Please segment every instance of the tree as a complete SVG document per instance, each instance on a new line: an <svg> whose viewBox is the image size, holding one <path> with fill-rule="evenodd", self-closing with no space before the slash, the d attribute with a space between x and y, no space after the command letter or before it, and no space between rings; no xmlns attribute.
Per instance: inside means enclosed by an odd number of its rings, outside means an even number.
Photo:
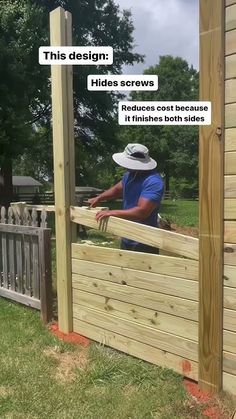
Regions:
<svg viewBox="0 0 236 419"><path fill-rule="evenodd" d="M131 142L139 142L144 144L149 147L153 156L158 161L158 170L166 175L166 189L169 190L170 182L170 177L175 178L175 187L180 187L179 183L187 182L196 194L197 183L198 157L198 131L197 127L191 126L144 126L134 126L122 127L121 131L124 144ZM161 56L158 64L145 70L143 74L157 74L159 77L159 87L158 91L146 91L132 92L131 96L131 100L142 101L185 101L198 100L198 74L196 70L189 66L187 62L181 58L169 56Z"/></svg>
<svg viewBox="0 0 236 419"><path fill-rule="evenodd" d="M74 68L75 129L77 144L81 141L94 156L101 144L108 144L104 149L100 147L101 151L109 149L116 140L115 134L117 126L115 115L119 94L112 92L89 92L86 85L87 75L93 73L119 73L123 64L128 64L142 60L141 56L132 52L133 46L133 27L130 12L126 11L121 12L112 0L94 0L89 2L85 0L51 1L27 0L0 0L1 11L0 20L0 120L1 126L0 141L2 185L0 196L2 205L9 203L11 196L11 172L12 160L22 155L32 157L39 162L45 163L43 156L48 155L46 163L50 177L52 164L48 162L52 157L52 141L51 130L47 130L51 117L49 73L49 66L39 66L38 61L38 47L44 45L49 45L49 11L60 5L73 13L73 31L74 45L113 45L115 59L113 65L108 67L84 66ZM36 142L42 129L45 137L40 148Z"/></svg>

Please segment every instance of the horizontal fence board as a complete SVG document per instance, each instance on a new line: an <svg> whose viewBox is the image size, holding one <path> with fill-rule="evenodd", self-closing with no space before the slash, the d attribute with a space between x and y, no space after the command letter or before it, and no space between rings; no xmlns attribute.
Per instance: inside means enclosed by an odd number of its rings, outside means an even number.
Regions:
<svg viewBox="0 0 236 419"><path fill-rule="evenodd" d="M227 175L229 176L224 176L224 194L225 198L236 198L236 175Z"/></svg>
<svg viewBox="0 0 236 419"><path fill-rule="evenodd" d="M226 57L225 64L225 75L226 79L235 78L236 76L236 54L232 54L232 55Z"/></svg>
<svg viewBox="0 0 236 419"><path fill-rule="evenodd" d="M128 321L109 314L87 308L81 307L78 310L75 304L74 309L73 317L77 319L113 332L118 333L129 338L136 340L143 343L149 342L150 345L158 348L194 361L197 361L198 358L197 343L190 340L167 333L159 331L150 327L143 326L131 321Z"/></svg>
<svg viewBox="0 0 236 419"><path fill-rule="evenodd" d="M224 224L224 241L228 243L232 243L235 244L236 242L236 221L225 221Z"/></svg>
<svg viewBox="0 0 236 419"><path fill-rule="evenodd" d="M236 375L229 374L227 373L223 373L223 390L233 394L235 395L236 393Z"/></svg>
<svg viewBox="0 0 236 419"><path fill-rule="evenodd" d="M87 276L129 286L166 294L184 298L197 301L198 299L198 285L196 281L187 280L179 278L162 275L120 267L75 259L72 259L72 271L73 273Z"/></svg>
<svg viewBox="0 0 236 419"><path fill-rule="evenodd" d="M235 353L236 339L236 333L231 331L225 330L223 330L223 347L224 351L231 352L231 353Z"/></svg>
<svg viewBox="0 0 236 419"><path fill-rule="evenodd" d="M41 305L40 301L32 297L18 293L19 292L12 291L8 289L2 288L0 286L0 296L10 299L28 306L33 308L40 309Z"/></svg>
<svg viewBox="0 0 236 419"><path fill-rule="evenodd" d="M236 375L236 353L224 352L223 357L223 371Z"/></svg>
<svg viewBox="0 0 236 419"><path fill-rule="evenodd" d="M224 329L224 330L228 330L232 332L236 332L236 312L234 308L234 310L228 309L224 309L223 325ZM235 350L236 348L236 339L235 341Z"/></svg>
<svg viewBox="0 0 236 419"><path fill-rule="evenodd" d="M225 155L225 175L232 175L236 174L236 151L231 151L233 152L226 152Z"/></svg>
<svg viewBox="0 0 236 419"><path fill-rule="evenodd" d="M140 253L129 251L94 246L90 246L81 244L72 244L72 258L85 260L127 268L139 270L149 272L165 275L167 271L169 276L179 277L186 279L198 280L198 262L196 261L173 257Z"/></svg>
<svg viewBox="0 0 236 419"><path fill-rule="evenodd" d="M236 264L236 244L228 243L224 243L224 261L225 265L230 265L235 266Z"/></svg>
<svg viewBox="0 0 236 419"><path fill-rule="evenodd" d="M226 31L236 29L236 4L232 4L231 6L226 8L226 16L225 27Z"/></svg>
<svg viewBox="0 0 236 419"><path fill-rule="evenodd" d="M140 289L112 283L94 278L90 278L82 275L72 274L72 286L74 289L74 295L80 295L76 290L80 290L89 292L109 298L138 305L145 308L149 308L158 311L177 316L190 320L197 321L198 315L198 303L190 300L185 300L181 298L144 290L140 290Z"/></svg>
<svg viewBox="0 0 236 419"><path fill-rule="evenodd" d="M236 266L226 265L224 265L224 285L227 286L236 288Z"/></svg>
<svg viewBox="0 0 236 419"><path fill-rule="evenodd" d="M230 79L225 81L225 103L228 104L236 102L236 79Z"/></svg>
<svg viewBox="0 0 236 419"><path fill-rule="evenodd" d="M226 32L225 47L225 54L228 55L236 53L236 30L231 30L233 31Z"/></svg>
<svg viewBox="0 0 236 419"><path fill-rule="evenodd" d="M73 295L73 311L75 312L80 307L86 307L106 313L114 315L121 318L151 327L155 329L163 331L195 341L198 341L198 323L193 321L174 317L174 316L148 309L132 304L123 302L87 292L74 290Z"/></svg>
<svg viewBox="0 0 236 419"><path fill-rule="evenodd" d="M236 151L236 128L230 128L225 130L225 151L227 152L232 151ZM235 81L236 83L236 78Z"/></svg>
<svg viewBox="0 0 236 419"><path fill-rule="evenodd" d="M110 217L98 223L95 218L95 212L77 207L71 207L71 221L94 228L105 232L114 234L120 237L124 237L144 243L173 253L182 256L194 259L199 259L198 239L191 237L144 225L115 217Z"/></svg>
<svg viewBox="0 0 236 419"><path fill-rule="evenodd" d="M78 319L74 319L73 324L73 330L78 333L96 341L102 344L123 352L130 355L144 360L153 364L159 365L159 366L172 369L178 373L197 381L198 377L198 364L195 362L156 348L145 343L138 342L138 341L121 335L117 333L111 332L100 327L92 325Z"/></svg>
<svg viewBox="0 0 236 419"><path fill-rule="evenodd" d="M0 224L0 232L11 233L29 235L36 235L36 237L39 233L39 228L28 226L24 226L5 224Z"/></svg>
<svg viewBox="0 0 236 419"><path fill-rule="evenodd" d="M225 3L226 7L231 5L236 4L236 0L225 0Z"/></svg>
<svg viewBox="0 0 236 419"><path fill-rule="evenodd" d="M236 220L236 198L225 198L224 201L224 216L225 220Z"/></svg>
<svg viewBox="0 0 236 419"><path fill-rule="evenodd" d="M225 285L224 290L224 307L232 310L236 310L236 288L226 287Z"/></svg>
<svg viewBox="0 0 236 419"><path fill-rule="evenodd" d="M236 103L232 104L225 105L225 128L231 128L236 127Z"/></svg>

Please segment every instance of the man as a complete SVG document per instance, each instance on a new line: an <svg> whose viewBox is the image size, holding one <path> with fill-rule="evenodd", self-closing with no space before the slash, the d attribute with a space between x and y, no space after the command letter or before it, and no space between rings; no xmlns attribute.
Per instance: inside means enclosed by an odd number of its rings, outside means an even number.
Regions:
<svg viewBox="0 0 236 419"><path fill-rule="evenodd" d="M162 178L155 170L157 163L149 155L149 151L143 144L128 144L123 153L115 153L112 157L117 164L127 170L121 181L95 198L88 200L92 208L102 201L119 198L123 197L123 210L109 210L99 211L96 215L96 220L99 221L107 217L112 216L122 218L155 227L158 227L158 211L163 194L164 188L164 184ZM121 249L150 253L158 253L158 249L126 238L122 238Z"/></svg>

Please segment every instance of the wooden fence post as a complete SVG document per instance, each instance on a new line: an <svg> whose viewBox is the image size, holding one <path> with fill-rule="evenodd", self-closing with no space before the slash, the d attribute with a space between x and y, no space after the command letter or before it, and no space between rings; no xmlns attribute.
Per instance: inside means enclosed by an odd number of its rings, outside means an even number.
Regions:
<svg viewBox="0 0 236 419"><path fill-rule="evenodd" d="M57 276L58 311L59 329L65 333L72 331L72 284L71 261L71 249L72 233L70 217L70 206L73 199L72 190L75 194L74 176L72 174L74 170L73 147L71 143L73 140L73 116L67 114L73 110L71 99L73 94L72 89L72 84L68 79L68 68L64 65L51 65L52 96L53 137L54 161L54 180L55 202L56 240ZM52 46L65 46L71 30L71 25L69 24L70 14L65 15L64 9L60 7L50 13L50 37Z"/></svg>
<svg viewBox="0 0 236 419"><path fill-rule="evenodd" d="M42 228L39 232L39 250L40 272L40 291L41 313L41 317L44 323L49 323L52 319L52 282L51 259L51 230Z"/></svg>
<svg viewBox="0 0 236 419"><path fill-rule="evenodd" d="M201 389L213 392L221 391L222 385L223 328L223 214L223 176L224 172L223 168L224 152L223 148L224 138L224 0L200 0L200 100L212 101L212 125L200 127L199 167L199 185L200 189L199 204L199 216L200 220L199 229L199 384Z"/></svg>

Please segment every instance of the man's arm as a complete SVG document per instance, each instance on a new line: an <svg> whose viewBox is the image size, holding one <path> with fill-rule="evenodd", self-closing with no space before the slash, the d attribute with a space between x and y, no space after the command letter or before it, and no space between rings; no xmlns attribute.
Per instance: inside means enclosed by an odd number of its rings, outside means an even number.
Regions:
<svg viewBox="0 0 236 419"><path fill-rule="evenodd" d="M91 207L96 207L98 203L104 201L112 199L121 198L122 196L123 187L122 184L122 180L115 185L109 189L105 191L96 197L94 198L89 199L88 202L89 203Z"/></svg>
<svg viewBox="0 0 236 419"><path fill-rule="evenodd" d="M158 202L157 202L144 198L141 197L138 202L137 206L134 207L129 209L121 210L111 210L99 211L96 215L96 220L99 221L106 217L113 216L126 219L137 222L145 220L152 212L158 205Z"/></svg>

